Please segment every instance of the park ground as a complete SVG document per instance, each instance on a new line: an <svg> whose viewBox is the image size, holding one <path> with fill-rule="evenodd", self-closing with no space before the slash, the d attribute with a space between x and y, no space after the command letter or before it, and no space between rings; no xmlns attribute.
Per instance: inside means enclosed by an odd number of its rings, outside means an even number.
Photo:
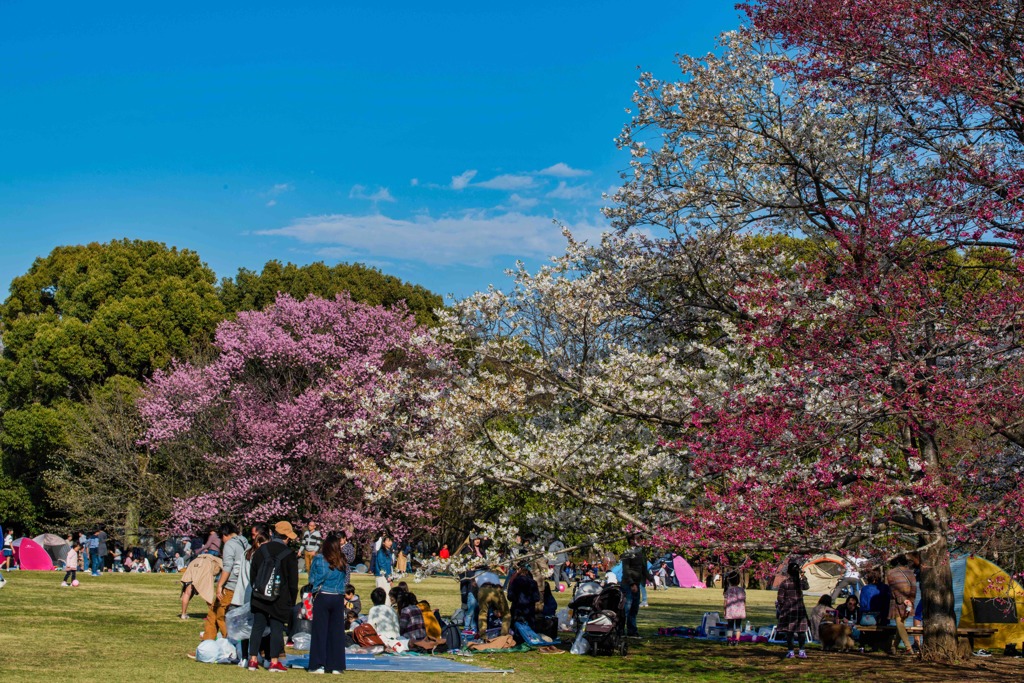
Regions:
<svg viewBox="0 0 1024 683"><path fill-rule="evenodd" d="M188 656L198 643L205 607L200 598L192 600L190 621L179 620L179 584L175 575L105 575L99 578L83 577L80 588L60 588L61 572L10 572L0 598L0 676L9 681L165 681L169 682L254 680L271 674L193 662ZM962 667L945 667L877 654L831 654L811 647L808 660L784 660L781 646L751 645L730 648L718 643L655 637L659 626L697 625L704 611L722 609L719 590L673 590L649 593L650 607L640 611L641 640L634 641L628 657L583 657L567 654L547 655L534 652L503 655L478 654L462 660L486 667L515 670L509 675L402 674L402 683L439 681L452 676L466 683L509 681L534 682L685 681L829 681L915 683L939 681L1004 682L1024 680L1024 660L997 657L974 659ZM433 578L417 584L411 582L413 591L447 616L459 605L458 583L447 578ZM748 612L753 625L769 625L774 617L774 592L748 591ZM380 673L347 672L345 681L379 683ZM357 575L353 581L367 605L372 578ZM306 676L304 671L292 671L287 677ZM568 594L559 594L559 603L568 603Z"/></svg>

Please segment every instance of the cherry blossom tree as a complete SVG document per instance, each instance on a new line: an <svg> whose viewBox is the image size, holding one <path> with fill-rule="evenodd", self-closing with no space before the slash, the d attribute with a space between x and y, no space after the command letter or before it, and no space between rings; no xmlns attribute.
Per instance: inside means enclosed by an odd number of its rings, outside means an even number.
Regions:
<svg viewBox="0 0 1024 683"><path fill-rule="evenodd" d="M172 525L180 529L224 519L256 520L311 518L328 528L350 528L357 532L387 529L401 537L408 528L430 526L435 486L431 478L404 460L404 443L431 433L436 427L428 408L442 395L454 365L447 349L416 323L403 305L388 309L356 303L343 294L330 301L311 296L302 302L280 294L274 304L261 312L244 312L217 327L214 357L206 364L180 363L168 371L156 373L139 408L146 423L145 445L200 458L208 470L203 492L175 501Z"/></svg>
<svg viewBox="0 0 1024 683"><path fill-rule="evenodd" d="M750 29L724 36L721 55L680 58L680 78L667 82L642 74L633 118L619 140L632 155L632 168L608 213L617 231L594 246L570 242L568 252L534 275L520 271L512 292L489 291L463 302L446 328L476 358L480 371L438 404L462 438L448 450L472 473L516 472L516 483L574 498L574 512L597 510L601 520L650 529L656 542L697 553L806 552L851 548L882 559L915 549L922 553L927 657L956 658L949 548L982 548L996 536L1022 527L1020 328L1024 299L1021 264L1009 230L989 241L950 175L936 172L937 158L910 149L907 115L873 93L806 77L797 56Z"/></svg>

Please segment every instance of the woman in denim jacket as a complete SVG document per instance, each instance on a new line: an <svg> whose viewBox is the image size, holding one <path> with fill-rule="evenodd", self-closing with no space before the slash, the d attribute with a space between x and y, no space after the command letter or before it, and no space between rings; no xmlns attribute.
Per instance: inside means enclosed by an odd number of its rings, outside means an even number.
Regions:
<svg viewBox="0 0 1024 683"><path fill-rule="evenodd" d="M345 588L349 578L349 568L345 557L341 550L341 539L332 533L324 542L319 553L313 558L309 576L314 594L312 636L308 671L312 673L342 672L346 669L345 656L345 642L346 608L344 602Z"/></svg>

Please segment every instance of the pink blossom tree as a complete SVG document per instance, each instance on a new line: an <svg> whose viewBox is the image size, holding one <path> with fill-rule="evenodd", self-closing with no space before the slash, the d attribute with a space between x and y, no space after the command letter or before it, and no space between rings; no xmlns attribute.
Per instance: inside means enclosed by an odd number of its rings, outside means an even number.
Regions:
<svg viewBox="0 0 1024 683"><path fill-rule="evenodd" d="M448 350L417 324L404 305L388 309L357 303L342 294L332 301L311 296L302 302L282 294L263 312L244 312L217 327L214 358L205 364L182 363L155 375L139 408L147 425L145 444L152 448L197 454L206 469L201 492L176 501L170 525L178 530L227 518L247 521L310 518L329 528L350 528L357 532L385 529L396 533L430 524L434 493L431 479L403 460L403 446L409 439L426 437L435 427L427 409L444 391L452 364Z"/></svg>

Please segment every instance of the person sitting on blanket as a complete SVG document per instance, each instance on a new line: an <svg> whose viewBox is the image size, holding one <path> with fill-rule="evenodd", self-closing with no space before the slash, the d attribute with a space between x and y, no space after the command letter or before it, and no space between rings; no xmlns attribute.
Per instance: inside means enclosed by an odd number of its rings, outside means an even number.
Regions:
<svg viewBox="0 0 1024 683"><path fill-rule="evenodd" d="M385 643L392 642L401 637L399 620L396 610L387 604L387 594L382 588L375 588L370 595L373 603L368 615L369 623L373 626L377 633Z"/></svg>
<svg viewBox="0 0 1024 683"><path fill-rule="evenodd" d="M419 606L415 594L411 593L403 593L399 599L399 624L401 637L406 638L411 642L423 640L427 634L422 611Z"/></svg>

